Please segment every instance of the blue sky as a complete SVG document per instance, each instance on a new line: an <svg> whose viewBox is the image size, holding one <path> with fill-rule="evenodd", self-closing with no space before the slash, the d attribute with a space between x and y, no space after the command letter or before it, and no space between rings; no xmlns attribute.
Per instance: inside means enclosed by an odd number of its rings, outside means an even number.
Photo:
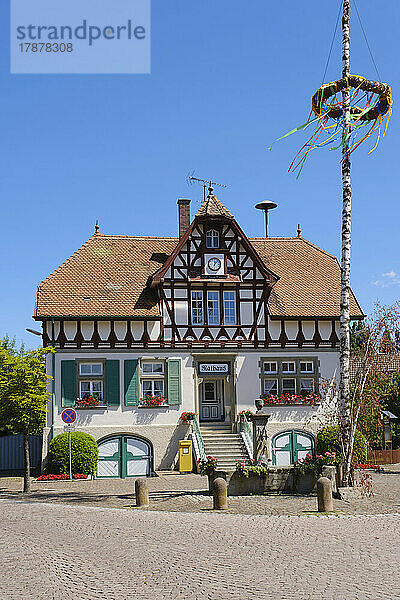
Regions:
<svg viewBox="0 0 400 600"><path fill-rule="evenodd" d="M340 154L326 150L314 151L298 180L286 171L294 155L307 139L301 132L275 144L271 153L266 149L275 139L307 120L311 97L321 83L340 0L310 0L306 2L258 0L247 3L234 0L152 0L152 71L150 75L9 75L9 9L5 1L0 6L1 47L0 62L0 149L1 247L0 336L6 332L35 346L36 338L24 332L26 327L40 328L32 319L36 285L91 236L98 217L102 233L137 235L175 235L177 230L176 198L191 196L193 212L200 206L202 187L187 187L186 174L194 169L198 177L213 177L229 186L217 194L249 236L263 235L263 218L253 205L268 197L280 205L270 216L270 235L293 236L300 221L304 237L339 256L340 248L341 191ZM399 119L398 115L400 2L388 0L378 13L376 0L358 0L358 5L382 79L392 85L395 105L387 136L371 156L368 143L353 154L353 219L352 286L367 313L377 299L388 304L398 299L400 287L398 161ZM352 73L377 78L353 10L352 35ZM340 41L337 37L326 80L338 79L341 71Z"/></svg>

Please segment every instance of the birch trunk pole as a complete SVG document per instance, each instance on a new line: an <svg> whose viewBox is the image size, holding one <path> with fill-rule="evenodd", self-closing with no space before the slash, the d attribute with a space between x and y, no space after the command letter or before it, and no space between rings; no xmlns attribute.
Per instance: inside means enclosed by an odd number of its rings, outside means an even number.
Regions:
<svg viewBox="0 0 400 600"><path fill-rule="evenodd" d="M348 486L352 454L352 410L350 392L350 267L351 241L351 187L349 147L350 115L350 88L344 88L343 93L344 126L342 140L343 144L342 151L342 174L343 196L342 221L341 288L340 317L340 377L339 418L344 464L344 483ZM343 0L343 7L342 28L343 36L342 77L347 78L350 73L350 0Z"/></svg>

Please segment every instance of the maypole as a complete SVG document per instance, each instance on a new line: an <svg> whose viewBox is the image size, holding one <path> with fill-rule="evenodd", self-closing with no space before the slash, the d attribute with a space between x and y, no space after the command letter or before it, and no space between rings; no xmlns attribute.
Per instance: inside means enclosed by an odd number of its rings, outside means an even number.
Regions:
<svg viewBox="0 0 400 600"><path fill-rule="evenodd" d="M341 283L340 322L340 377L339 400L339 419L344 465L343 475L344 483L348 485L352 454L351 450L352 424L352 410L350 392L350 294L351 242L351 167L349 149L350 144L351 124L350 99L350 88L347 84L342 91L343 120L342 141L342 226ZM347 82L350 75L350 0L343 0L342 33L342 78Z"/></svg>

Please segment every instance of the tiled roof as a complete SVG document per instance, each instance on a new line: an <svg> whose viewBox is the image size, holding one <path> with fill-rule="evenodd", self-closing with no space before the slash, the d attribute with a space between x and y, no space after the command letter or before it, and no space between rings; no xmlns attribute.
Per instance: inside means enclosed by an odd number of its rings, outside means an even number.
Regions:
<svg viewBox="0 0 400 600"><path fill-rule="evenodd" d="M203 203L197 212L195 217L202 217L206 216L217 217L223 216L232 220L234 217L218 199L215 195L209 195Z"/></svg>
<svg viewBox="0 0 400 600"><path fill-rule="evenodd" d="M340 317L340 267L336 257L328 253L301 237L293 238L250 238L251 243L267 267L277 274L280 278L273 288L269 300L269 309L272 317L295 317L299 316ZM350 301L350 312L352 317L361 317L363 313L352 291Z"/></svg>
<svg viewBox="0 0 400 600"><path fill-rule="evenodd" d="M50 316L79 317L160 317L157 290L148 286L148 280L161 266L177 245L179 238L113 236L95 234L77 251L39 285L34 316L39 319ZM250 238L250 242L266 266L280 277L272 290L269 303L271 317L338 317L340 312L340 268L337 259L302 238ZM362 316L362 312L353 294L351 298L351 313L353 317Z"/></svg>
<svg viewBox="0 0 400 600"><path fill-rule="evenodd" d="M177 244L177 238L112 236L95 234L79 249L39 285L35 313L35 317L52 316L91 316L96 317L117 316L152 317L160 315L157 292L147 287L147 280L162 264Z"/></svg>

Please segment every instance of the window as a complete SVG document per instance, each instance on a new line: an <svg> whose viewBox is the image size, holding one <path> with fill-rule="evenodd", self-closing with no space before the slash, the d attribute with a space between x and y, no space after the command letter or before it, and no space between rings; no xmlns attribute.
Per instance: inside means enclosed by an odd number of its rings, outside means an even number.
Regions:
<svg viewBox="0 0 400 600"><path fill-rule="evenodd" d="M142 380L142 392L144 397L149 395L154 396L164 396L164 380Z"/></svg>
<svg viewBox="0 0 400 600"><path fill-rule="evenodd" d="M224 291L223 295L224 301L224 325L232 325L236 324L236 310L235 291Z"/></svg>
<svg viewBox="0 0 400 600"><path fill-rule="evenodd" d="M274 373L274 374L278 372L278 367L277 362L264 362L264 373Z"/></svg>
<svg viewBox="0 0 400 600"><path fill-rule="evenodd" d="M80 374L81 376L85 375L92 376L102 376L103 372L103 364L101 363L80 363Z"/></svg>
<svg viewBox="0 0 400 600"><path fill-rule="evenodd" d="M269 396L270 395L277 395L278 393L278 380L276 379L264 379L264 391L263 393Z"/></svg>
<svg viewBox="0 0 400 600"><path fill-rule="evenodd" d="M261 359L260 363L261 393L265 395L279 395L284 394L308 396L313 393L318 394L318 360L316 357L304 359L294 358L290 360L279 358L272 359L268 358Z"/></svg>
<svg viewBox="0 0 400 600"><path fill-rule="evenodd" d="M191 291L192 311L192 325L201 325L204 323L203 310L203 291Z"/></svg>
<svg viewBox="0 0 400 600"><path fill-rule="evenodd" d="M165 386L165 381L164 377L165 373L165 366L164 361L150 360L141 360L141 387L142 397L151 396L164 396Z"/></svg>
<svg viewBox="0 0 400 600"><path fill-rule="evenodd" d="M208 230L206 234L206 247L209 248L219 248L219 232L215 230Z"/></svg>
<svg viewBox="0 0 400 600"><path fill-rule="evenodd" d="M103 372L104 374L103 362L79 362L78 379L78 383L77 396L80 398L87 398L92 396L101 401L104 400L104 391Z"/></svg>
<svg viewBox="0 0 400 600"><path fill-rule="evenodd" d="M303 396L307 396L312 393L314 393L314 379L309 378L305 379L301 378L303 379L300 379L300 394Z"/></svg>
<svg viewBox="0 0 400 600"><path fill-rule="evenodd" d="M292 395L296 394L296 381L294 378L288 379L284 378L283 380L282 378L282 393L285 394L292 394Z"/></svg>
<svg viewBox="0 0 400 600"><path fill-rule="evenodd" d="M218 325L220 321L219 308L219 292L209 291L207 293L207 309L208 325Z"/></svg>
<svg viewBox="0 0 400 600"><path fill-rule="evenodd" d="M153 374L151 373L163 374L164 372L164 366L163 362L143 362L142 366L142 370L143 374Z"/></svg>
<svg viewBox="0 0 400 600"><path fill-rule="evenodd" d="M103 380L80 380L79 385L80 386L79 393L79 398L87 398L90 396L92 396L99 400L103 399Z"/></svg>

